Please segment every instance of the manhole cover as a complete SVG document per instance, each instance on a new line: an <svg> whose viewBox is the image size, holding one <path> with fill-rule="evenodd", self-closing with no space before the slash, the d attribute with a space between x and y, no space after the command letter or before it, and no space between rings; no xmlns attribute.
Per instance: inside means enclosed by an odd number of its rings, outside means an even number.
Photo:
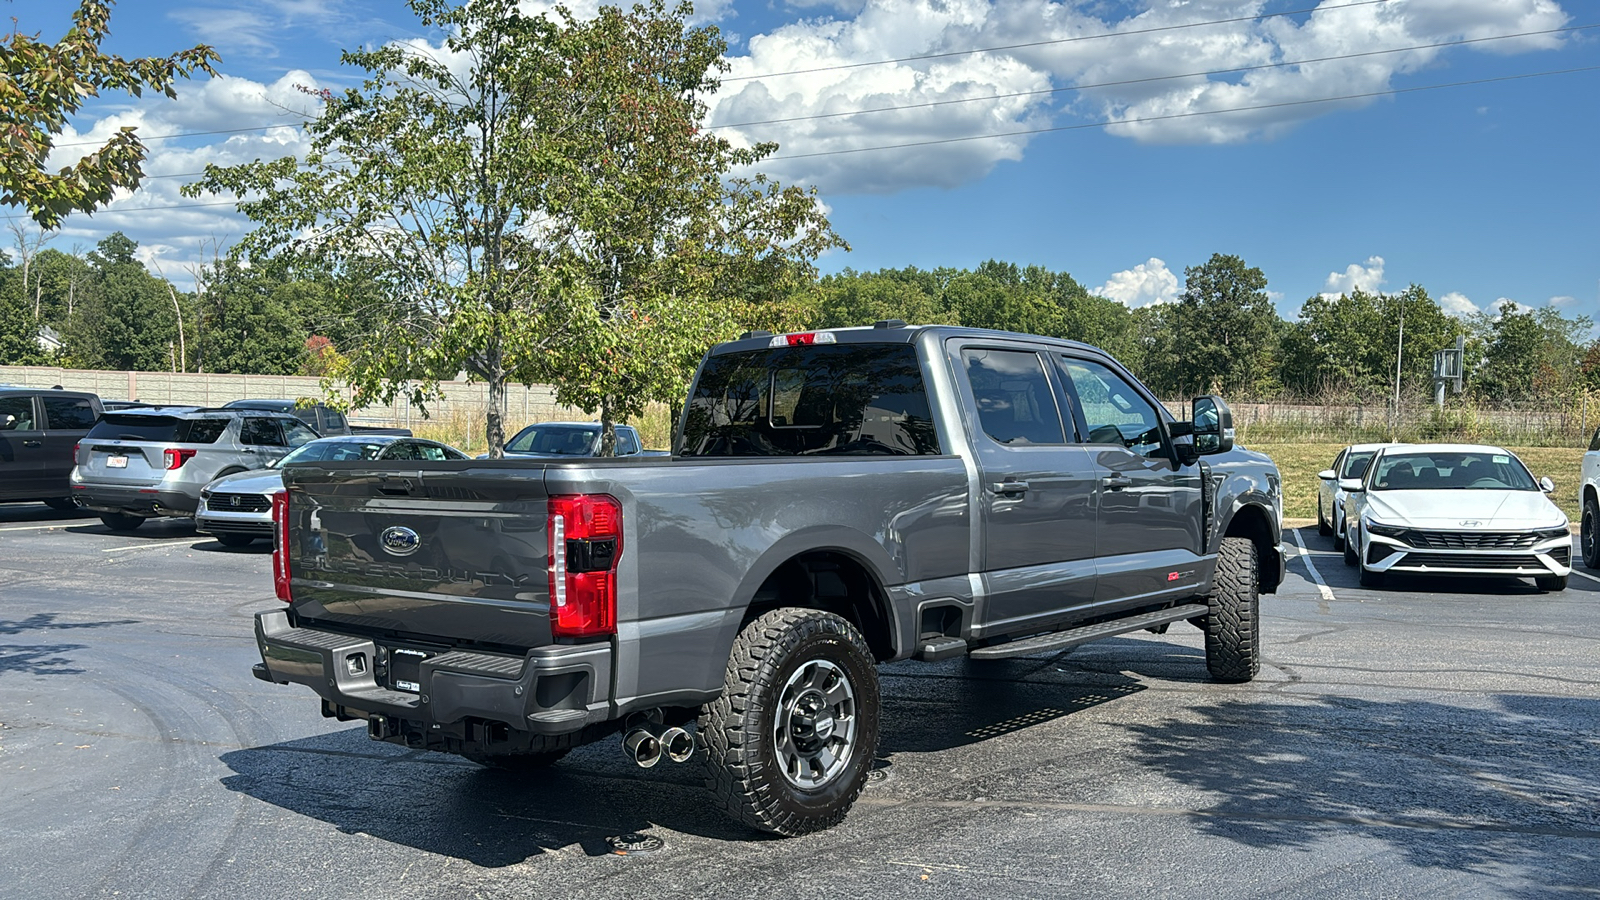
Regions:
<svg viewBox="0 0 1600 900"><path fill-rule="evenodd" d="M636 832L615 836L611 836L606 839L613 852L620 855L649 852L659 850L664 847L664 840L656 836Z"/></svg>

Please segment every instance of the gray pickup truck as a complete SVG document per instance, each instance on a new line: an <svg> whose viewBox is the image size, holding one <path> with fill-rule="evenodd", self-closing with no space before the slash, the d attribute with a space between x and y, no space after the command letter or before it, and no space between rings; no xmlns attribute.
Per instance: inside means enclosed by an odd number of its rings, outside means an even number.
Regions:
<svg viewBox="0 0 1600 900"><path fill-rule="evenodd" d="M288 469L276 505L275 587L287 606L258 614L259 679L310 686L328 717L365 720L372 739L453 753L499 768L539 769L575 747L621 731L623 748L641 767L703 755L708 786L729 814L758 829L793 836L839 823L862 791L880 738L878 663L898 660L993 659L1054 652L1087 641L1186 620L1202 628L1209 675L1223 682L1249 681L1259 669L1258 592L1274 592L1282 578L1280 473L1267 457L1234 446L1231 414L1219 397L1196 398L1191 421L1175 421L1147 389L1104 352L1080 343L999 332L887 322L868 327L783 335L754 333L709 350L679 420L671 458L309 464Z"/></svg>

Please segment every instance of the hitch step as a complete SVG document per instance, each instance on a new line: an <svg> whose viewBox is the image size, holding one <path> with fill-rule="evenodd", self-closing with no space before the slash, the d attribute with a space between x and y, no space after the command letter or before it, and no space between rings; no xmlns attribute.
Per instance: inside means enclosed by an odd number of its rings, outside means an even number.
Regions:
<svg viewBox="0 0 1600 900"><path fill-rule="evenodd" d="M1205 604L1187 604L1126 618L1043 634L971 651L968 657L981 660L1003 659L1065 648L1101 638L1143 629L1175 621L1207 615L1208 609Z"/></svg>

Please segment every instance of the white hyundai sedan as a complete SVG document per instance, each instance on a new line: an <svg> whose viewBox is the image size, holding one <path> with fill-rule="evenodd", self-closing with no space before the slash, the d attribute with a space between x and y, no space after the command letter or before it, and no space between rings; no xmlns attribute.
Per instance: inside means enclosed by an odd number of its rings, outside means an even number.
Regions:
<svg viewBox="0 0 1600 900"><path fill-rule="evenodd" d="M1452 444L1423 444L1388 447L1376 453L1363 478L1342 480L1339 485L1346 493L1345 563L1360 567L1362 586L1381 586L1387 574L1532 577L1542 591L1564 591L1570 573L1572 545L1567 517L1546 496L1555 488L1547 477L1536 481L1516 455L1493 446Z"/></svg>
<svg viewBox="0 0 1600 900"><path fill-rule="evenodd" d="M1378 450L1398 445L1394 443L1369 443L1352 445L1340 451L1335 458L1331 467L1318 473L1319 483L1317 513L1318 533L1322 536L1333 536L1336 550L1343 550L1345 529L1344 514L1346 494L1339 486L1340 481L1353 479L1360 480L1372 458Z"/></svg>

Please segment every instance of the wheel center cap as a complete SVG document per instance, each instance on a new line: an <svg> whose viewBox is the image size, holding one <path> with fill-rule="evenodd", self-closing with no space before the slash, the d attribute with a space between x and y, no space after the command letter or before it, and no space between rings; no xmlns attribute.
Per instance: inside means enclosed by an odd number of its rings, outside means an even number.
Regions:
<svg viewBox="0 0 1600 900"><path fill-rule="evenodd" d="M817 718L814 722L813 728L813 732L817 739L825 741L831 737L835 729L836 725L835 719L830 715Z"/></svg>

